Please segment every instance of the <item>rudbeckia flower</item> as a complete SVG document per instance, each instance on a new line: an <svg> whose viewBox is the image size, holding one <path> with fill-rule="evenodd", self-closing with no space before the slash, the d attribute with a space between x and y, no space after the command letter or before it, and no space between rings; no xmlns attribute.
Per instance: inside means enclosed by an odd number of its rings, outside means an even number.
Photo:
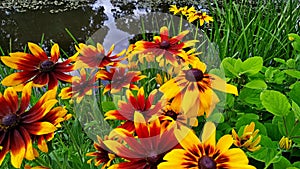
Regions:
<svg viewBox="0 0 300 169"><path fill-rule="evenodd" d="M260 134L258 137L257 135L259 131L257 128L254 132L255 127L255 123L253 122L251 122L250 125L246 125L244 129L244 131L241 137L238 135L234 129L232 129L232 134L234 141L234 145L241 148L243 147L253 152L258 150L262 147L259 145L261 138Z"/></svg>
<svg viewBox="0 0 300 169"><path fill-rule="evenodd" d="M28 160L32 160L35 158L33 149L32 145L33 143L32 138L35 136L39 136L48 134L53 133L56 129L55 125L48 121L44 121L42 120L53 108L57 101L55 98L56 94L56 89L47 91L37 103L29 109L32 81L24 86L22 93L20 101L15 90L11 86L4 91L4 95L0 94L0 145L4 147L0 152L0 165L1 165L7 153L10 152L11 161L12 165L16 168L20 168L21 165L24 158Z"/></svg>
<svg viewBox="0 0 300 169"><path fill-rule="evenodd" d="M207 117L209 116L215 107L215 105L219 102L219 98L212 89L214 89L233 94L238 95L238 92L236 87L232 85L226 83L224 80L217 76L212 74L205 74L206 69L206 65L198 59L198 60L191 64L192 68L186 67L175 77L164 84L158 89L164 93L164 98L169 100L175 97L177 98L175 100L181 101L180 104L184 112L198 112L198 116L203 116L205 111Z"/></svg>
<svg viewBox="0 0 300 169"><path fill-rule="evenodd" d="M138 89L138 87L134 84L133 83L145 78L147 77L145 75L141 75L141 72L139 71L125 71L127 70L123 67L119 67L121 68L111 68L109 71L105 70L101 70L96 74L96 78L103 80L111 81L109 82L111 83L105 86L103 93L105 93L109 91L113 94L119 92L123 87L134 90Z"/></svg>
<svg viewBox="0 0 300 169"><path fill-rule="evenodd" d="M189 32L188 30L184 31L173 37L169 37L169 31L167 27L163 26L160 30L160 36L155 36L153 37L154 41L152 42L141 40L143 41L137 41L135 44L134 52L138 54L144 53L143 54L151 53L156 57L156 61L159 62L164 62L164 58L167 64L168 63L169 63L173 65L176 65L176 61L178 56L184 56L185 51L182 49L189 47L194 46L196 41L198 40L181 41Z"/></svg>
<svg viewBox="0 0 300 169"><path fill-rule="evenodd" d="M153 169L157 168L157 165L163 161L163 156L170 150L178 145L178 143L174 135L174 126L169 126L165 127L164 124L161 124L158 118L154 118L150 123L147 123L140 112L136 112L134 116L134 121L136 136L130 135L127 130L121 129L114 129L119 133L119 138L125 142L123 144L119 142L111 140L104 141L104 144L113 152L120 157L125 159L127 161L115 164L108 168L109 169L121 168L124 169L133 169L131 168L140 169Z"/></svg>
<svg viewBox="0 0 300 169"><path fill-rule="evenodd" d="M90 76L87 76L85 69L82 68L80 71L80 77L77 76L73 76L72 82L72 86L63 88L61 91L62 92L58 95L63 99L68 99L72 98L77 100L75 101L78 103L80 103L84 96L87 95L92 95L92 93L93 89L99 87L95 84L96 80L95 74L94 76L92 72Z"/></svg>
<svg viewBox="0 0 300 169"><path fill-rule="evenodd" d="M161 121L166 121L175 122L178 127L180 128L181 125L188 126L190 127L191 126L195 127L198 126L197 113L193 114L190 112L188 112L184 113L182 109L180 104L177 104L181 101L173 100L166 105L165 105L161 114L159 117ZM179 98L174 98L177 99Z"/></svg>
<svg viewBox="0 0 300 169"><path fill-rule="evenodd" d="M28 43L29 50L30 50L32 54L20 52L10 53L10 57L8 56L1 57L2 62L9 67L22 71L11 74L2 80L2 84L5 86L15 86L25 84L33 80L34 85L39 86L44 86L48 84L49 91L58 85L58 80L69 83L71 82L72 76L64 73L73 71L73 65L70 63L76 59L76 55L62 62L59 62L60 53L58 44L54 44L51 49L51 54L50 59L46 54L39 46L33 43Z"/></svg>
<svg viewBox="0 0 300 169"><path fill-rule="evenodd" d="M200 26L203 26L205 22L208 23L213 21L213 17L210 16L205 13L207 12L191 12L190 14L189 12L188 18L187 18L190 23L196 21L194 20L199 20L200 24Z"/></svg>
<svg viewBox="0 0 300 169"><path fill-rule="evenodd" d="M119 110L111 110L106 113L105 114L106 118L104 119L109 120L125 120L125 122L118 128L123 128L131 132L134 131L134 115L136 111L142 113L146 120L147 122L153 115L157 115L160 114L163 102L159 101L154 105L154 102L157 91L155 90L148 95L150 96L146 97L145 95L143 87L141 87L138 91L137 96L134 96L132 92L129 90L126 91L126 95L128 102L123 101L119 99L118 106Z"/></svg>
<svg viewBox="0 0 300 169"><path fill-rule="evenodd" d="M176 5L171 5L169 9L170 12L173 12L174 15L181 14L185 16L192 12L196 12L195 8L193 6L189 8L186 6L178 8L177 7Z"/></svg>
<svg viewBox="0 0 300 169"><path fill-rule="evenodd" d="M188 128L183 127L180 131L176 130L175 134L177 139L180 143L183 149L174 149L170 152L164 156L164 160L167 161L158 165L158 169L177 169L188 168L211 169L255 169L255 167L248 164L248 159L245 153L239 148L235 148L229 149L233 143L232 135L225 135L221 137L217 143L215 139L216 131L215 125L211 122L207 122L204 126L202 135L201 140L195 135L193 131Z"/></svg>
<svg viewBox="0 0 300 169"><path fill-rule="evenodd" d="M120 57L127 51L125 50L117 54L113 55L112 54L115 46L113 44L109 50L105 55L105 51L103 47L100 43L97 43L97 46L88 45L81 43L80 42L79 47L79 49L76 45L76 50L79 52L78 59L75 64L76 69L84 67L85 68L98 68L102 69L106 67L106 66L110 66L114 67L117 66L122 59Z"/></svg>
<svg viewBox="0 0 300 169"><path fill-rule="evenodd" d="M104 140L108 140L113 139L108 136L105 137L103 141L98 135L97 137L98 143L95 142L94 144L94 148L98 151L94 152L91 152L86 154L86 156L95 157L92 159L91 159L87 162L90 163L94 159L95 165L95 166L99 166L101 163L102 165L101 169L103 169L110 166L112 161L114 160L116 156L110 151L109 150L103 142Z"/></svg>
<svg viewBox="0 0 300 169"><path fill-rule="evenodd" d="M58 106L49 111L41 120L41 121L48 122L52 124L57 128L60 128L61 126L61 122L68 120L72 117L72 114L67 114L68 111L63 107L59 106ZM37 144L39 149L43 152L47 153L48 151L48 149L47 142L52 140L54 137L55 132L50 132L52 133L47 133L49 134L35 136L35 140L37 140ZM43 99L42 97L41 99Z"/></svg>

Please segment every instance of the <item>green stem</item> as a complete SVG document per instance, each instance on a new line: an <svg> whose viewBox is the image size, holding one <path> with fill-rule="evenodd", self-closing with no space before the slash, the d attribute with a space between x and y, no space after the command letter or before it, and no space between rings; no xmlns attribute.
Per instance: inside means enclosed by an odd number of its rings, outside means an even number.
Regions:
<svg viewBox="0 0 300 169"><path fill-rule="evenodd" d="M268 169L269 166L276 160L277 160L278 156L281 155L282 151L281 149L267 164L266 162L266 167L265 165L264 169Z"/></svg>
<svg viewBox="0 0 300 169"><path fill-rule="evenodd" d="M286 134L287 137L289 137L289 135L288 131L285 117L283 115L283 121Z"/></svg>
<svg viewBox="0 0 300 169"><path fill-rule="evenodd" d="M182 30L182 25L183 19L183 15L181 15L180 18L179 30L179 34Z"/></svg>

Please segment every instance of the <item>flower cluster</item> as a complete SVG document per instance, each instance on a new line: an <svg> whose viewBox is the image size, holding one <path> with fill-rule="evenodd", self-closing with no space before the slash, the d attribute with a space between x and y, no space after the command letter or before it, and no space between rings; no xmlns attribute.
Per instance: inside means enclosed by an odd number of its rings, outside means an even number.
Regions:
<svg viewBox="0 0 300 169"><path fill-rule="evenodd" d="M198 11L193 6L188 8L187 6L183 7L179 7L179 8L175 5L171 5L170 9L169 10L171 13L172 11L174 15L180 15L185 16L190 23L194 22L195 21L199 21L200 26L202 26L205 24L203 23L208 23L213 21L213 17L209 16L206 12Z"/></svg>
<svg viewBox="0 0 300 169"><path fill-rule="evenodd" d="M152 169L177 168L238 168L253 169L245 153L240 147L244 147L251 151L259 150L260 137L256 137L258 131L254 131L254 127L252 123L245 128L244 136L240 137L233 131L233 135L224 135L216 143L216 125L207 119L213 115L215 109L220 101L216 91L237 96L238 92L237 88L218 76L208 72L206 64L199 59L201 52L197 52L198 40L187 40L186 36L191 32L187 30L180 32L175 36L170 36L171 32L167 26L163 26L153 39L140 39L119 53L114 52L114 44L107 52L99 42L95 46L80 43L76 47L77 53L67 59L60 59L60 52L58 44L53 45L49 57L37 44L28 43L30 53L18 52L2 57L1 60L5 65L18 71L4 78L1 83L5 86L9 86L0 97L0 165L9 151L13 167L20 168L22 164L23 159L32 160L38 155L35 146L43 152L48 152L47 142L54 138L54 133L63 121L68 120L71 116L62 105L57 106L56 92L60 90L59 98L64 99L74 99L77 104L84 102L84 97L97 93L103 98L111 100L118 95L125 96L125 100L118 100L117 108L104 112L105 120L115 122L119 125L103 138L99 136L94 144L95 152L86 153L88 157L94 157L87 162L94 160L96 166L104 168L136 168L141 169L148 168ZM201 27L205 23L213 20L204 12L198 12L192 7L178 8L172 5L170 11L186 16L189 21L193 22L198 19ZM47 87L48 91L33 105L30 101L32 87ZM196 127L200 124L204 125L200 141L191 127ZM197 121L200 117L206 119L205 123ZM21 91L21 98L18 97L17 91ZM232 144L240 148L231 148ZM27 164L24 168L31 168Z"/></svg>

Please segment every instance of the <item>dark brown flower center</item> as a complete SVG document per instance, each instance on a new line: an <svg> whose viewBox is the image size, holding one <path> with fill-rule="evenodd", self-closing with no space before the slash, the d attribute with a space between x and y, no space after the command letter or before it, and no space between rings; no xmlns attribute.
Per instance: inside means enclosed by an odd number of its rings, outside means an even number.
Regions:
<svg viewBox="0 0 300 169"><path fill-rule="evenodd" d="M216 169L216 163L212 158L205 156L204 156L200 158L198 162L198 168L201 169Z"/></svg>
<svg viewBox="0 0 300 169"><path fill-rule="evenodd" d="M169 110L165 112L165 115L170 117L174 120L176 120L178 115L177 113L171 110Z"/></svg>
<svg viewBox="0 0 300 169"><path fill-rule="evenodd" d="M40 65L40 70L43 72L48 72L52 70L54 66L55 65L53 61L49 60L45 60L47 61L43 61Z"/></svg>
<svg viewBox="0 0 300 169"><path fill-rule="evenodd" d="M157 165L158 161L159 161L161 156L159 155L156 154L158 153L152 152L154 153L150 153L149 155L146 159L148 165L153 166Z"/></svg>
<svg viewBox="0 0 300 169"><path fill-rule="evenodd" d="M5 116L1 119L1 127L8 128L16 126L19 122L19 117L15 114L9 114Z"/></svg>
<svg viewBox="0 0 300 169"><path fill-rule="evenodd" d="M171 46L170 45L169 41L164 40L164 42L163 40L160 44L160 48L163 49L167 49Z"/></svg>
<svg viewBox="0 0 300 169"><path fill-rule="evenodd" d="M201 81L204 77L204 75L202 71L198 69L189 69L191 70L187 70L186 73L186 79L193 82L197 81Z"/></svg>

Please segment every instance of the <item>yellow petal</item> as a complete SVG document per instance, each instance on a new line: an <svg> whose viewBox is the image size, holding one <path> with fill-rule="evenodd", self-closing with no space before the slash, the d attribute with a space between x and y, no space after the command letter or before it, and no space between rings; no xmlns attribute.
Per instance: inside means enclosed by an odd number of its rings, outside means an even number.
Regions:
<svg viewBox="0 0 300 169"><path fill-rule="evenodd" d="M220 149L220 152L221 154L229 149L233 143L233 139L231 135L225 135L223 136L219 139L217 144L216 147L219 151Z"/></svg>
<svg viewBox="0 0 300 169"><path fill-rule="evenodd" d="M210 144L210 145L214 146L216 145L216 141L215 137L216 133L216 128L214 123L212 122L206 122L203 128L202 134L201 136L202 140L201 138L202 143L206 144Z"/></svg>
<svg viewBox="0 0 300 169"><path fill-rule="evenodd" d="M229 85L231 84L226 84L226 82L224 80L217 76L212 74L209 75L213 78L212 83L212 88L220 91L232 94L236 94L234 95L238 96L238 91L236 87L237 86Z"/></svg>

